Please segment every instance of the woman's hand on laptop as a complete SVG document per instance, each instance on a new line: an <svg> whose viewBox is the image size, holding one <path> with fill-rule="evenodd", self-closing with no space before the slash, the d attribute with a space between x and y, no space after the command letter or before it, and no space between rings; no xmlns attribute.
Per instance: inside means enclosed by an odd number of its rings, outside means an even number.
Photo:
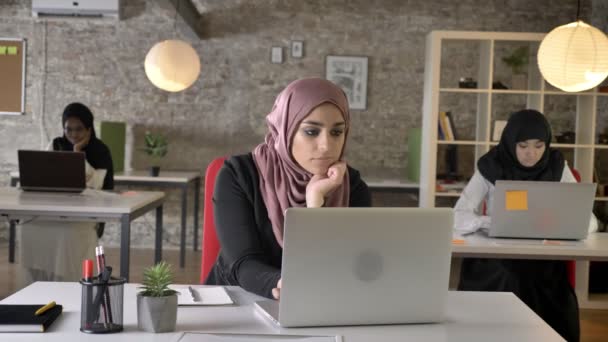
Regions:
<svg viewBox="0 0 608 342"><path fill-rule="evenodd" d="M279 300L280 298L280 292L282 285L282 277L277 283L277 287L272 289L272 294L275 299Z"/></svg>
<svg viewBox="0 0 608 342"><path fill-rule="evenodd" d="M308 209L323 206L326 196L339 186L342 184L347 167L345 161L338 161L329 167L325 175L313 175L306 188L306 201Z"/></svg>

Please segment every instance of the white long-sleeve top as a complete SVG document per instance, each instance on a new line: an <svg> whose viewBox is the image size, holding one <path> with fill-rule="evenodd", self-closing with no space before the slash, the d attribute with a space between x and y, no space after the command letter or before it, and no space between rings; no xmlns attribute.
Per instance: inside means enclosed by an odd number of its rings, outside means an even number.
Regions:
<svg viewBox="0 0 608 342"><path fill-rule="evenodd" d="M491 225L491 219L495 187L492 183L483 177L484 176L477 169L473 176L463 191L454 208L454 232L461 235L473 233L480 229L489 229ZM560 182L577 182L566 162ZM589 232L597 231L598 227L597 219L591 214L589 226ZM484 216L482 205L485 199L486 207Z"/></svg>

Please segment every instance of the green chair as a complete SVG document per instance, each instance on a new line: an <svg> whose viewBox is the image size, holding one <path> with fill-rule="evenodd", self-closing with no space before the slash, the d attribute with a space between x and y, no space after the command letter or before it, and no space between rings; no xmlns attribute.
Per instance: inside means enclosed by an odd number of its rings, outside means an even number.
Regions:
<svg viewBox="0 0 608 342"><path fill-rule="evenodd" d="M114 173L123 172L124 170L125 151L126 141L126 122L116 122L102 121L100 124L100 138L108 147L112 157L114 168Z"/></svg>

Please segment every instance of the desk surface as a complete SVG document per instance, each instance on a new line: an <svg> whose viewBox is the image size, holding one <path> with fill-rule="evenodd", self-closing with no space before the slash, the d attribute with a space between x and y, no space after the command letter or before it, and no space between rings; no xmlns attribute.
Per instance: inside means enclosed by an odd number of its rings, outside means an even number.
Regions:
<svg viewBox="0 0 608 342"><path fill-rule="evenodd" d="M369 188L383 188L406 189L419 189L420 184L412 181L404 180L381 180L367 179L365 181Z"/></svg>
<svg viewBox="0 0 608 342"><path fill-rule="evenodd" d="M115 174L114 177L115 182L128 181L146 182L155 183L160 182L164 182L187 183L193 180L201 177L201 173L197 171L165 171L161 169L159 176L155 177L154 176L150 176L148 171L128 171L120 173Z"/></svg>
<svg viewBox="0 0 608 342"><path fill-rule="evenodd" d="M64 306L64 312L58 321L53 324L48 332L43 334L0 334L2 341L84 341L109 340L113 342L128 341L178 341L183 331L280 334L305 334L342 335L345 342L370 341L490 341L562 341L559 335L511 293L450 292L447 303L446 322L439 324L425 324L313 328L279 328L264 317L252 306L253 301L263 299L236 287L230 287L228 291L237 304L233 306L213 307L178 307L177 332L160 334L145 333L137 330L135 284L126 284L124 296L124 332L111 335L92 335L79 332L81 291L79 283L59 283L37 282L3 300L0 304L34 304L47 303L52 300Z"/></svg>
<svg viewBox="0 0 608 342"><path fill-rule="evenodd" d="M91 213L100 214L130 214L151 203L164 198L164 192L134 191L128 192L121 194L92 190L86 190L80 194L36 192L24 192L18 189L10 187L0 187L0 210L3 212L11 211L26 212L24 211L37 212L40 214L51 214L59 212L73 214Z"/></svg>
<svg viewBox="0 0 608 342"><path fill-rule="evenodd" d="M517 239L491 238L483 233L477 232L477 233L457 238L464 239L464 244L452 244L452 255L460 257L478 257L489 258L493 257L506 258L544 259L559 260L595 260L597 261L608 260L608 233L590 233L587 239L580 241L555 241L553 240L543 244L543 240Z"/></svg>
<svg viewBox="0 0 608 342"><path fill-rule="evenodd" d="M138 171L134 170L132 171L127 171L114 174L114 181L118 183L123 182L130 182L153 183L163 182L168 183L174 182L175 183L187 183L193 180L201 177L201 173L198 171L167 171L161 170L158 177L149 176L149 171ZM11 179L19 179L20 174L17 170L9 173Z"/></svg>

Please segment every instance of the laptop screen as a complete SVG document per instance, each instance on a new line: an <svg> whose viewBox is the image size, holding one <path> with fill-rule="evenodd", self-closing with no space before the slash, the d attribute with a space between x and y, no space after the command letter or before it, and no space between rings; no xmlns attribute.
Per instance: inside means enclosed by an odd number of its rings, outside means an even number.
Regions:
<svg viewBox="0 0 608 342"><path fill-rule="evenodd" d="M84 153L61 151L41 151L19 150L18 155L20 179L21 188L25 190L52 191L81 191L86 187L85 170L85 157Z"/></svg>

